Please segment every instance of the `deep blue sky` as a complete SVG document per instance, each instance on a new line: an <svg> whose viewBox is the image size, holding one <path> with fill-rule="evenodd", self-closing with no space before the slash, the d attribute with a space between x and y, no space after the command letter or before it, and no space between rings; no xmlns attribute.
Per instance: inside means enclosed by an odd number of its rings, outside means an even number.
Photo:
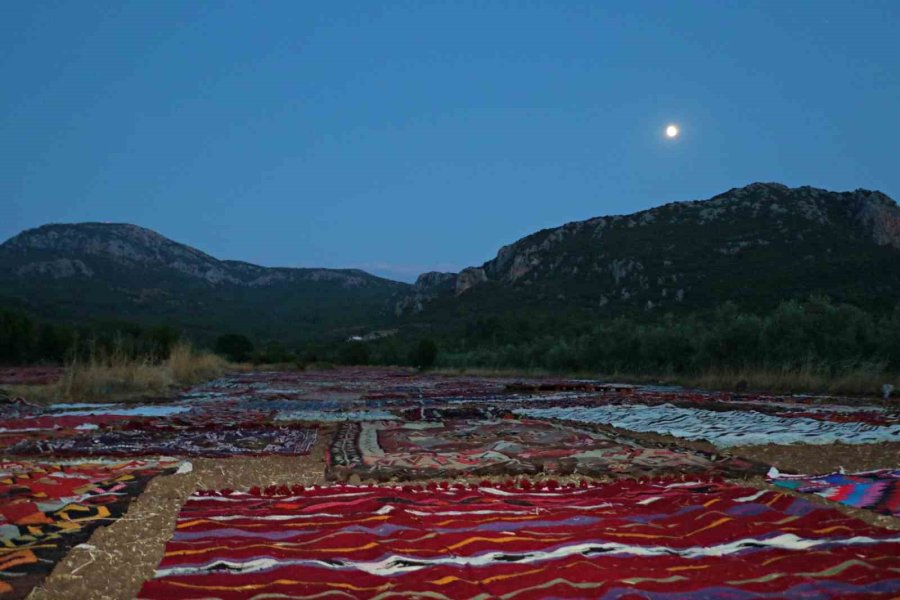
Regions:
<svg viewBox="0 0 900 600"><path fill-rule="evenodd" d="M3 3L0 35L0 239L45 222L114 221L140 224L215 255L275 266L356 266L406 281L425 269L453 270L491 258L500 246L538 229L592 216L629 212L676 200L704 198L758 180L838 189L876 188L900 199L900 2L596 2L105 2L25 2ZM680 124L684 134L673 143L662 136L667 122Z"/></svg>

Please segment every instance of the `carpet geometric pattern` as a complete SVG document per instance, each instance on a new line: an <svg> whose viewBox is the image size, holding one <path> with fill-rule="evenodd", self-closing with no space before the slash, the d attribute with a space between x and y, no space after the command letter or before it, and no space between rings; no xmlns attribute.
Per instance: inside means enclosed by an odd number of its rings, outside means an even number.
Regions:
<svg viewBox="0 0 900 600"><path fill-rule="evenodd" d="M125 512L132 499L139 495L153 477L176 470L180 461L148 461L73 463L58 463L0 462L0 592L0 598L24 598L34 586L39 584L72 547L87 540L95 527L111 524Z"/></svg>
<svg viewBox="0 0 900 600"><path fill-rule="evenodd" d="M649 483L631 481L563 488L525 489L508 484L417 488L409 487L348 486L197 493L184 505L155 577L144 585L137 597L150 600L266 598L404 598L458 599L603 598L694 598L807 597L826 598L889 597L900 592L900 533L881 529L786 494L736 486L722 482L657 480Z"/></svg>

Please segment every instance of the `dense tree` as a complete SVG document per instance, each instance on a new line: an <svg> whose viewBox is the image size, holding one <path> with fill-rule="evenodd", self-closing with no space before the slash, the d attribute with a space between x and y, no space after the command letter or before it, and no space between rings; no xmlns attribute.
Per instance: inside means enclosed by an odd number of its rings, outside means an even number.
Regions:
<svg viewBox="0 0 900 600"><path fill-rule="evenodd" d="M226 358L232 362L244 362L249 361L254 350L254 346L250 339L240 334L231 333L220 336L216 341L214 349L216 353Z"/></svg>
<svg viewBox="0 0 900 600"><path fill-rule="evenodd" d="M366 344L360 341L347 342L340 348L339 357L339 362L348 365L362 365L370 363L370 351Z"/></svg>
<svg viewBox="0 0 900 600"><path fill-rule="evenodd" d="M412 365L420 369L428 369L435 365L438 352L436 343L430 339L420 340L415 347L410 357L410 361Z"/></svg>

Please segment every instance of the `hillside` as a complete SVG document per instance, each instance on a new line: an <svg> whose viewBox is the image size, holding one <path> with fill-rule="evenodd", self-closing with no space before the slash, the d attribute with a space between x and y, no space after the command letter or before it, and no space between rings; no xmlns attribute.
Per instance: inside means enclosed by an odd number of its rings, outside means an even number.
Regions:
<svg viewBox="0 0 900 600"><path fill-rule="evenodd" d="M287 340L344 335L345 329L375 323L389 317L389 301L408 286L356 270L269 268L242 262L220 260L147 229L127 224L86 223L47 225L21 233L0 246L0 298L4 305L25 308L40 316L62 321L83 322L102 320L116 320L177 326L205 338L224 331L237 331L263 339Z"/></svg>
<svg viewBox="0 0 900 600"><path fill-rule="evenodd" d="M673 203L630 215L599 217L539 231L501 249L493 260L457 273L425 273L395 306L395 313L408 320L441 322L463 316L570 311L597 315L646 314L703 310L730 300L749 310L765 310L785 299L821 294L872 310L891 310L900 300L900 207L886 195L875 191L832 192L808 187L790 188L776 183L758 183L728 191L707 200Z"/></svg>
<svg viewBox="0 0 900 600"><path fill-rule="evenodd" d="M598 217L539 231L501 249L493 260L457 273L425 273L413 286L376 277L359 270L268 268L237 261L223 261L135 225L90 223L44 226L23 232L0 245L0 306L23 308L43 318L66 322L118 321L170 325L207 340L223 332L242 332L260 341L275 340L290 344L316 339L345 339L349 333L363 333L385 326L409 326L414 333L423 325L453 325L492 315L559 318L569 322L623 315L638 317L704 311L730 300L746 311L767 311L783 300L820 294L882 314L893 309L900 299L900 206L877 191L832 192L808 187L789 188L779 184L759 183L731 190L707 200L672 203L630 215Z"/></svg>

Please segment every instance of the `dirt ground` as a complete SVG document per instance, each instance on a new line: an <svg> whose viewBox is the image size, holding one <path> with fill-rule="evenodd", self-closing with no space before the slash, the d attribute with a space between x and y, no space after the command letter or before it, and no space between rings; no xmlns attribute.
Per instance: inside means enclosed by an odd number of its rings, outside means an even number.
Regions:
<svg viewBox="0 0 900 600"><path fill-rule="evenodd" d="M855 472L887 468L900 468L900 442L884 442L886 443L853 445L839 443L827 445L791 445L787 446L763 445L736 447L730 450L733 454L768 464L786 472L823 474L837 471L842 468L849 472Z"/></svg>
<svg viewBox="0 0 900 600"><path fill-rule="evenodd" d="M163 555L165 545L172 535L177 515L186 499L193 491L201 489L247 489L255 486L324 484L324 457L326 437L321 437L308 456L216 459L192 459L193 471L188 474L156 477L142 495L133 502L125 516L109 526L98 528L87 543L72 550L45 581L28 596L34 600L124 600L134 598L145 580L152 576Z"/></svg>

